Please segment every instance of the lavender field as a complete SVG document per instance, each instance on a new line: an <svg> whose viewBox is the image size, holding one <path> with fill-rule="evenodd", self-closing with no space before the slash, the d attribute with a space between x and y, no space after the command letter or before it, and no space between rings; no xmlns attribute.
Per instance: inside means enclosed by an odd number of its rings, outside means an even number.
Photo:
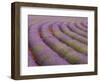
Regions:
<svg viewBox="0 0 100 82"><path fill-rule="evenodd" d="M88 44L88 25L88 21L87 17L76 17L58 16L47 16L29 15L28 18L28 52L28 66L43 66L60 65L66 65L83 64L87 64L88 62L88 48L87 50Z"/></svg>

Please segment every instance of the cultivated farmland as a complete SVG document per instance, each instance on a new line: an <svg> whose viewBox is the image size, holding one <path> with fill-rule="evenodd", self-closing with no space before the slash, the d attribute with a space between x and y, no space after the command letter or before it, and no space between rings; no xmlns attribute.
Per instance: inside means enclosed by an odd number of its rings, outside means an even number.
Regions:
<svg viewBox="0 0 100 82"><path fill-rule="evenodd" d="M73 17L55 16L47 16L29 15L28 18L28 47L29 45L28 52L28 66L41 66L58 65L66 65L83 64L87 64L88 62L88 28L87 18L85 17Z"/></svg>

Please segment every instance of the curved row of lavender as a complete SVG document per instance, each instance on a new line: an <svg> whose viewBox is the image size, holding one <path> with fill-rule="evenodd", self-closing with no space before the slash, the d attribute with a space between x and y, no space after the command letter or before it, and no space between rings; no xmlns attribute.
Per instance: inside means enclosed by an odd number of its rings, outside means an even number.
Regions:
<svg viewBox="0 0 100 82"><path fill-rule="evenodd" d="M69 29L78 34L86 38L87 38L87 32L85 32L77 28L73 23L70 23L66 25L70 28Z"/></svg>
<svg viewBox="0 0 100 82"><path fill-rule="evenodd" d="M74 23L75 26L81 30L84 30L82 31L87 32L87 28L85 28L80 24L82 23Z"/></svg>
<svg viewBox="0 0 100 82"><path fill-rule="evenodd" d="M87 24L83 22L79 23L73 23L53 21L42 21L41 23L37 23L32 25L30 25L28 32L29 47L31 48L31 53L33 53L29 57L33 56L36 58L34 59L33 60L33 64L28 66L38 66L61 65L78 64L87 64L88 60L87 49ZM29 59L32 60L32 58ZM32 61L31 62L32 64Z"/></svg>
<svg viewBox="0 0 100 82"><path fill-rule="evenodd" d="M37 66L37 64L32 55L32 53L29 49L28 51L28 57L29 63L28 61L28 66Z"/></svg>

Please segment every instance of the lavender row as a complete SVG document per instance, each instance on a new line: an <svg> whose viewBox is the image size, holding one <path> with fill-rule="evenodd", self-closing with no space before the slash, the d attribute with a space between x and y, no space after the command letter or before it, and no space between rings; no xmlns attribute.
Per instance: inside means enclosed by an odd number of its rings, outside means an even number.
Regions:
<svg viewBox="0 0 100 82"><path fill-rule="evenodd" d="M88 23L86 22L82 22L80 23L83 27L87 28L88 27Z"/></svg>
<svg viewBox="0 0 100 82"><path fill-rule="evenodd" d="M68 23L67 26L69 29L78 34L86 38L87 38L87 32L85 32L77 28L76 27L73 23Z"/></svg>
<svg viewBox="0 0 100 82"><path fill-rule="evenodd" d="M85 27L83 26L78 22L79 23L74 23L75 26L81 30L85 32L87 32L87 28L83 28Z"/></svg>
<svg viewBox="0 0 100 82"><path fill-rule="evenodd" d="M33 58L32 53L29 49L28 51L28 59L29 63L28 61L28 66L37 66L38 65Z"/></svg>

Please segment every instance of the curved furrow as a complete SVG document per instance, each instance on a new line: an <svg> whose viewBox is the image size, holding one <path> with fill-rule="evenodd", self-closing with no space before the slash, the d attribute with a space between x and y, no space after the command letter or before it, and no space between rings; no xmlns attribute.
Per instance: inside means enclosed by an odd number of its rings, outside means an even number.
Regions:
<svg viewBox="0 0 100 82"><path fill-rule="evenodd" d="M87 32L87 28L84 28L79 22L75 22L74 25L81 30L85 32Z"/></svg>
<svg viewBox="0 0 100 82"><path fill-rule="evenodd" d="M38 65L33 58L32 53L29 49L28 52L28 66L37 66Z"/></svg>
<svg viewBox="0 0 100 82"><path fill-rule="evenodd" d="M87 22L82 22L80 23L84 28L88 28L88 26Z"/></svg>
<svg viewBox="0 0 100 82"><path fill-rule="evenodd" d="M28 36L29 40L29 44L32 50L32 52L33 52L37 62L38 63L41 65L64 65L69 64L67 61L62 58L55 52L49 47L44 43L40 37L39 29L41 24L40 25L38 24L31 26L29 30L29 35Z"/></svg>
<svg viewBox="0 0 100 82"><path fill-rule="evenodd" d="M52 31L53 35L59 39L61 41L70 46L79 52L84 54L87 55L87 45L86 45L82 43L77 40L73 39L67 35L60 31L59 27L57 26L60 24L53 24L52 27Z"/></svg>
<svg viewBox="0 0 100 82"><path fill-rule="evenodd" d="M73 38L74 39L75 39L85 44L87 44L87 39L82 36L81 36L78 34L72 31L63 23L64 24L59 25L60 30L67 35Z"/></svg>
<svg viewBox="0 0 100 82"><path fill-rule="evenodd" d="M48 24L46 24L42 26L41 27L40 31L42 39L43 39L45 43L49 46L61 56L72 64L86 64L87 62L87 56L80 53L76 51L72 48L70 46L66 45L58 40L57 38L52 35L52 32L50 32L50 29L52 25L51 26L48 22Z"/></svg>
<svg viewBox="0 0 100 82"><path fill-rule="evenodd" d="M86 38L87 38L87 32L82 31L77 28L76 29L76 25L75 27L73 23L68 23L67 25L69 29L78 34Z"/></svg>

